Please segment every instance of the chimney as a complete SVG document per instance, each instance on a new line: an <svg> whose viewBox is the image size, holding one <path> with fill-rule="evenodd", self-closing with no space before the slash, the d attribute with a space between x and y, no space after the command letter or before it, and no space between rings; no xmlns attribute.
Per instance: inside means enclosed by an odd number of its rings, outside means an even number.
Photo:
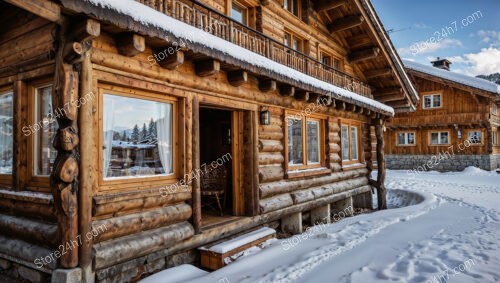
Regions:
<svg viewBox="0 0 500 283"><path fill-rule="evenodd" d="M453 63L446 59L440 59L440 57L437 57L437 60L431 62L433 66L434 67L442 69L449 71L450 69L450 65Z"/></svg>

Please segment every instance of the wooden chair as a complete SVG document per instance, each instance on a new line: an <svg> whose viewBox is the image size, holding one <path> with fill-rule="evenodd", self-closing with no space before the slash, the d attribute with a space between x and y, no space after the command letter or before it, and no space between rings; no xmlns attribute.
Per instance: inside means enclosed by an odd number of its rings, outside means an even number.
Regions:
<svg viewBox="0 0 500 283"><path fill-rule="evenodd" d="M224 206L221 203L221 198L225 198L226 189L227 185L227 169L223 166L213 167L209 165L205 172L202 173L200 181L200 192L202 197L209 198L214 198L217 204L219 211L222 217L224 212L222 208L225 207L225 200L224 202ZM213 208L209 202L206 205Z"/></svg>

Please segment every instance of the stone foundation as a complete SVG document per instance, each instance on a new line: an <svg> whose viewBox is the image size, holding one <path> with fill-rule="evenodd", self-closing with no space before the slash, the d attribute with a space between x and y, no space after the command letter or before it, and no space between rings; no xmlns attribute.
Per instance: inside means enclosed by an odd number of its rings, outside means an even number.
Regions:
<svg viewBox="0 0 500 283"><path fill-rule="evenodd" d="M388 154L386 157L386 165L387 169L419 171L419 172L426 171L438 171L442 172L449 171L461 171L470 166L474 166L488 171L495 170L500 167L500 155L440 155L392 155Z"/></svg>

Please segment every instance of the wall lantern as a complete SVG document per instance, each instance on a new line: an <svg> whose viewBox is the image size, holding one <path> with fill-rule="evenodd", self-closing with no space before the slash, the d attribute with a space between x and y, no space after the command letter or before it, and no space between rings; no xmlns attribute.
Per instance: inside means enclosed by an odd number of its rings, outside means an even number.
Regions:
<svg viewBox="0 0 500 283"><path fill-rule="evenodd" d="M457 138L460 139L462 138L462 134L461 130L456 123L455 125L454 123L454 126L457 132Z"/></svg>
<svg viewBox="0 0 500 283"><path fill-rule="evenodd" d="M270 111L268 110L261 110L259 114L260 122L261 125L270 125Z"/></svg>

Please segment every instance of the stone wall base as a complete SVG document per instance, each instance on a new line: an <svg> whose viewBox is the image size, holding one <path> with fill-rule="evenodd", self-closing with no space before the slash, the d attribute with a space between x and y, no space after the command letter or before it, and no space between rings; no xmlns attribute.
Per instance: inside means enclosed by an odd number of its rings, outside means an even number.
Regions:
<svg viewBox="0 0 500 283"><path fill-rule="evenodd" d="M488 171L495 170L500 167L500 155L438 155L405 155L401 154L397 155L389 154L386 157L386 165L387 169L402 170L414 170L419 172L428 171L437 171L441 172L450 171L461 171L470 166L474 166Z"/></svg>
<svg viewBox="0 0 500 283"><path fill-rule="evenodd" d="M0 275L4 275L13 280L19 282L47 283L51 282L51 275L42 271L31 268L13 261L7 260L9 259L0 258ZM0 276L0 282L4 281Z"/></svg>

